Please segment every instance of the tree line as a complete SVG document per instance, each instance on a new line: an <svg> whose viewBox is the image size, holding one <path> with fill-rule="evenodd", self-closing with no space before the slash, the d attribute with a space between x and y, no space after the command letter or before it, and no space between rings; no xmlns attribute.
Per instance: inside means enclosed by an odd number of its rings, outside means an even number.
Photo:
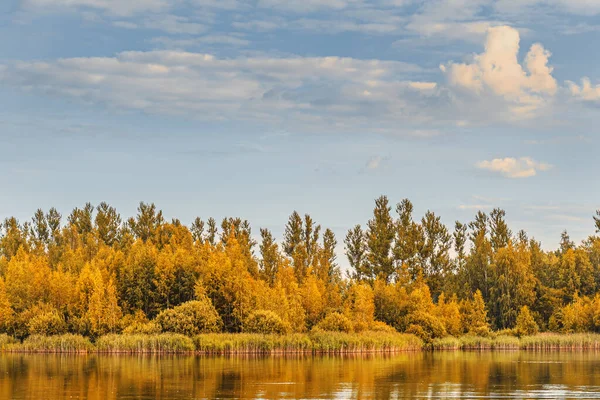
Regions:
<svg viewBox="0 0 600 400"><path fill-rule="evenodd" d="M355 332L370 330L411 332L425 339L468 333L485 335L494 330L517 334L533 333L539 330L563 332L600 331L600 237L592 236L577 245L563 232L558 250L544 251L540 243L523 231L513 232L507 224L503 209L477 213L472 222L456 222L451 231L433 211L415 219L412 203L405 198L393 208L386 196L376 199L372 219L349 230L343 241L351 269L342 273L336 259L337 240L331 229L323 229L309 214L291 213L279 243L270 231L262 228L255 236L248 221L231 217L221 220L196 218L188 227L175 218L168 222L154 204L140 203L136 216L124 220L114 207L104 203L76 208L65 219L56 209L38 210L30 220L22 223L13 217L3 220L0 239L0 332L21 338L34 334L57 334L69 332L95 337L109 333L178 332L190 335L203 332L305 332L316 329ZM600 230L600 210L593 219L598 234Z"/></svg>

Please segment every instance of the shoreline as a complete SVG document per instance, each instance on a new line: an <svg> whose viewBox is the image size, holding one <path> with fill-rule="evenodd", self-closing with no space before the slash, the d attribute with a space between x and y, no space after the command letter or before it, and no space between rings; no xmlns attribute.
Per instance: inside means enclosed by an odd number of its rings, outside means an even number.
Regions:
<svg viewBox="0 0 600 400"><path fill-rule="evenodd" d="M435 339L430 343L425 343L414 335L406 334L368 331L360 333L320 332L315 333L280 335L246 334L205 334L192 337L169 333L152 335L140 334L133 335L115 334L104 336L93 341L89 338L70 334L54 336L32 336L21 342L7 335L0 335L0 352L18 354L63 354L176 355L231 356L258 355L265 356L296 355L369 355L378 354L385 355L420 352L499 351L553 352L568 351L600 351L600 334L590 333L566 334L545 333L521 337L509 336L483 337L467 335L458 338L450 337Z"/></svg>

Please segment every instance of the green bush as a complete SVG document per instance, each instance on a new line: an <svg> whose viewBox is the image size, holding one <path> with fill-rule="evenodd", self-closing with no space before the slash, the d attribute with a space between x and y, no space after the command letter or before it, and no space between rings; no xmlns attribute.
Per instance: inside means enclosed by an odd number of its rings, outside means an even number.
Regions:
<svg viewBox="0 0 600 400"><path fill-rule="evenodd" d="M344 315L340 313L335 312L328 315L316 325L316 331L343 332L349 333L353 331L353 323Z"/></svg>
<svg viewBox="0 0 600 400"><path fill-rule="evenodd" d="M271 311L263 310L257 310L251 314L244 322L243 327L244 332L250 333L271 334L275 334L282 335L288 333L291 329L290 325L281 319L278 315Z"/></svg>
<svg viewBox="0 0 600 400"><path fill-rule="evenodd" d="M182 304L174 308L162 311L156 318L155 322L160 326L162 332L169 332L183 334L189 336L196 335L202 333L218 332L222 324L222 321L212 303L207 297L202 300L191 301Z"/></svg>

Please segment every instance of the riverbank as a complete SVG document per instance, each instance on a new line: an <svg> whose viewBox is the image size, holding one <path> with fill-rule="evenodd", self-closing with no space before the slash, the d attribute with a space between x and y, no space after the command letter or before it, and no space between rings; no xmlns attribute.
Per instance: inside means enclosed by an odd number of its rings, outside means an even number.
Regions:
<svg viewBox="0 0 600 400"><path fill-rule="evenodd" d="M6 352L45 353L127 353L131 354L162 353L233 354L274 354L297 353L320 354L379 353L391 353L423 350L424 343L414 335L408 334L367 331L353 334L334 332L317 332L305 334L275 335L249 334L208 334L198 335L192 338L183 335L170 333L150 335L138 334L133 335L119 334L106 335L93 342L88 338L77 335L43 336L31 336L21 342L6 335L0 335L0 350Z"/></svg>
<svg viewBox="0 0 600 400"><path fill-rule="evenodd" d="M592 333L561 334L553 333L541 333L536 335L519 337L503 335L492 337L483 337L467 335L459 338L449 337L434 340L430 346L434 350L523 350L544 351L567 350L600 350L600 334Z"/></svg>
<svg viewBox="0 0 600 400"><path fill-rule="evenodd" d="M191 337L170 333L149 335L143 334L114 334L103 336L94 341L79 335L68 334L55 336L31 336L21 342L7 335L0 335L0 351L21 353L70 353L147 354L194 354L217 355L253 354L350 354L373 353L395 353L413 351L447 351L478 350L482 351L505 350L551 351L570 350L600 350L600 334L591 333L569 334L542 333L537 335L519 337L503 335L486 337L468 335L457 338L451 337L436 339L431 343L425 343L416 336L409 334L367 331L362 333L318 332L303 334L275 335L251 334L204 334Z"/></svg>

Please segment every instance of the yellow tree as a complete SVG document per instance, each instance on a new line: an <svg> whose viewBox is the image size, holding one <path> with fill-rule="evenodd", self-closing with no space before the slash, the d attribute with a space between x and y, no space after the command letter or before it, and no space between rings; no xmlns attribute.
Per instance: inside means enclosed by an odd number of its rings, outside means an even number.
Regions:
<svg viewBox="0 0 600 400"><path fill-rule="evenodd" d="M39 257L26 253L24 249L20 248L8 264L5 279L5 283L8 296L13 307L16 312L20 312L30 307L38 302L45 302L48 297L48 283L51 272L45 257Z"/></svg>
<svg viewBox="0 0 600 400"><path fill-rule="evenodd" d="M349 315L354 324L354 329L358 332L370 329L374 322L375 309L373 288L365 283L357 283L352 286L349 291L348 302L348 306Z"/></svg>
<svg viewBox="0 0 600 400"><path fill-rule="evenodd" d="M0 331L5 333L9 331L14 319L14 312L11 307L4 282L4 281L0 276Z"/></svg>
<svg viewBox="0 0 600 400"><path fill-rule="evenodd" d="M439 296L437 306L436 304L435 314L443 323L448 334L455 336L459 336L461 332L462 326L460 310L458 302L455 295L447 302L444 292Z"/></svg>
<svg viewBox="0 0 600 400"><path fill-rule="evenodd" d="M323 282L316 277L311 269L309 269L306 277L301 287L302 299L302 303L306 313L306 321L309 329L317 323L323 316L324 306L323 295L325 288Z"/></svg>

